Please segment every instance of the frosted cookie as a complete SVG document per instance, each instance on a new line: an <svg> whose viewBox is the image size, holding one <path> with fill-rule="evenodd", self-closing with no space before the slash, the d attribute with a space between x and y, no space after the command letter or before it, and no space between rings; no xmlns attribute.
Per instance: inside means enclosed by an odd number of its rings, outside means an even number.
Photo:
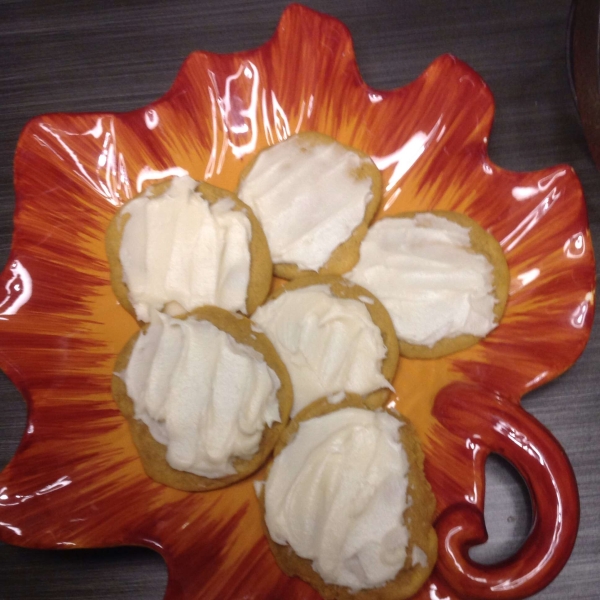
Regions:
<svg viewBox="0 0 600 600"><path fill-rule="evenodd" d="M120 303L141 322L148 322L151 311L167 309L173 314L182 314L204 305L214 305L228 310L251 314L269 293L272 277L272 266L267 242L261 227L250 208L229 192L185 176L174 178L151 187L121 207L107 229L106 244L113 288Z"/></svg>
<svg viewBox="0 0 600 600"><path fill-rule="evenodd" d="M429 577L437 558L437 538L432 523L436 502L423 471L423 454L414 428L400 417L384 410L368 411L358 397L349 395L337 408L323 401L310 406L291 421L275 448L274 458L259 496L268 540L277 562L286 574L299 577L311 584L326 600L401 600L413 596Z"/></svg>
<svg viewBox="0 0 600 600"><path fill-rule="evenodd" d="M331 137L314 132L303 132L260 152L242 173L238 188L238 196L252 208L263 227L268 241L276 275L288 279L294 278L306 272L317 272L321 274L341 274L351 269L358 260L359 246L376 211L381 199L381 175L370 157L363 152L337 142Z"/></svg>
<svg viewBox="0 0 600 600"><path fill-rule="evenodd" d="M443 211L407 213L380 220L372 226L361 246L359 262L347 276L350 280L367 288L378 297L390 313L400 344L400 355L413 358L435 358L465 349L484 337L497 326L504 312L508 296L509 272L503 251L494 237L465 215Z"/></svg>
<svg viewBox="0 0 600 600"><path fill-rule="evenodd" d="M113 394L120 409L127 419L146 473L153 479L170 487L188 491L202 491L226 486L256 471L266 460L288 419L293 400L291 383L285 367L265 335L252 331L250 320L215 307L202 307L183 319L153 311L151 323L129 341L118 357L112 382Z"/></svg>
<svg viewBox="0 0 600 600"><path fill-rule="evenodd" d="M310 403L325 396L333 403L342 399L346 391L369 396L370 407L379 407L387 400L398 363L398 345L392 322L385 308L370 292L337 276L324 276L315 274L292 280L277 290L264 305L258 308L252 319L270 339L288 369L294 390L293 416Z"/></svg>

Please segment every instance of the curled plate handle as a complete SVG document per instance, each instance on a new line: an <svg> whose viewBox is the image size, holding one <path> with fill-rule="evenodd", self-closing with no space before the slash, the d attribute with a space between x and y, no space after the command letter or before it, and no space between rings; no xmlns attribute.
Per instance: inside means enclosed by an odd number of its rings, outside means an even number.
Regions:
<svg viewBox="0 0 600 600"><path fill-rule="evenodd" d="M579 520L579 500L576 481L572 468L560 444L548 430L516 403L508 401L474 386L455 384L442 391L436 400L436 416L447 429L460 437L475 439L485 456L492 452L501 455L513 464L524 478L530 493L533 518L532 528L526 541L517 553L506 561L492 565L481 565L472 560L468 553L469 548L484 541L486 537L482 507L465 502L451 505L442 512L436 523L439 540L438 570L461 597L472 599L517 599L533 595L552 581L567 561L575 542ZM483 469L486 461L476 463Z"/></svg>

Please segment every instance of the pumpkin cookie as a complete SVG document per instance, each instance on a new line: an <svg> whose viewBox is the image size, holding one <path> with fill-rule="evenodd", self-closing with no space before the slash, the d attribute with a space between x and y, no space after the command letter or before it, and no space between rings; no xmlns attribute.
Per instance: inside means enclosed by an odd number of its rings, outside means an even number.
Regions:
<svg viewBox="0 0 600 600"><path fill-rule="evenodd" d="M462 350L476 343L496 327L504 312L507 302L510 276L507 262L501 247L494 237L467 216L453 212L434 211L430 212L405 213L382 219L373 225L362 244L359 262L347 276L350 280L367 288L378 297L390 313L399 341L401 355L412 358L436 358Z"/></svg>
<svg viewBox="0 0 600 600"><path fill-rule="evenodd" d="M262 151L242 172L238 188L238 196L254 210L264 229L272 256L275 275L288 279L312 272L323 274L342 274L351 269L358 260L360 243L380 203L382 192L381 174L369 156L361 151L339 143L330 137L316 132L302 132Z"/></svg>
<svg viewBox="0 0 600 600"><path fill-rule="evenodd" d="M284 365L266 336L253 330L250 320L216 307L202 307L183 318L174 318L163 313L153 312L150 324L131 338L117 358L112 384L114 398L128 422L146 473L155 480L171 487L187 491L202 491L223 487L250 475L264 463L288 420L293 400L291 381Z"/></svg>
<svg viewBox="0 0 600 600"><path fill-rule="evenodd" d="M331 402L340 401L346 391L369 396L372 408L380 406L387 400L398 364L398 345L392 322L384 306L369 291L338 276L313 274L296 279L278 288L265 304L257 309L252 319L269 337L287 368L294 388L293 416L310 403L322 397L328 397Z"/></svg>
<svg viewBox="0 0 600 600"><path fill-rule="evenodd" d="M106 245L113 289L120 303L141 322L149 322L151 311L167 309L171 314L182 314L204 305L214 305L229 310L250 314L263 302L269 291L272 278L272 266L266 238L252 210L231 193L203 182L197 182L189 176L173 178L150 187L145 192L123 205L111 220L106 235Z"/></svg>
<svg viewBox="0 0 600 600"><path fill-rule="evenodd" d="M308 407L290 422L276 446L275 457L259 496L268 542L280 567L288 576L297 576L308 582L327 600L401 600L413 596L430 576L437 558L437 537L432 524L435 500L423 471L423 454L414 428L399 415L382 410L368 410L360 397L350 395L335 407L323 400Z"/></svg>

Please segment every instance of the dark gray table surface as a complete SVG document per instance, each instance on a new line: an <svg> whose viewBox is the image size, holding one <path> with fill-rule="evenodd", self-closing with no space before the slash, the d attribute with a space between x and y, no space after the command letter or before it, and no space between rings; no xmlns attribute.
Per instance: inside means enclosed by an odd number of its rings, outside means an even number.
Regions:
<svg viewBox="0 0 600 600"><path fill-rule="evenodd" d="M182 61L192 50L230 52L258 46L271 36L286 3L248 0L132 1L91 0L84 2L0 2L0 263L5 264L11 243L14 196L11 168L18 135L28 119L44 112L121 111L137 108L162 95L170 86ZM386 89L404 85L419 75L436 56L449 51L470 64L488 83L496 99L496 117L490 143L490 158L502 167L517 170L533 170L565 162L572 165L583 182L595 244L600 249L600 178L587 149L569 87L566 66L566 34L570 0L401 0L307 0L307 5L340 18L351 30L362 75L370 86ZM566 567L552 584L535 597L541 600L600 598L600 434L600 334L596 328L582 357L568 373L525 398L524 406L554 433L566 450L576 472L581 498L581 524L575 549ZM0 599L112 598L162 599L166 584L166 570L159 556L148 550L122 549L58 552L21 549L0 544ZM525 488L519 476L502 459L490 458L487 468L486 518L490 541L472 552L474 557L488 563L511 555L525 538L531 517ZM26 405L7 378L0 375L0 469L9 463L25 427Z"/></svg>

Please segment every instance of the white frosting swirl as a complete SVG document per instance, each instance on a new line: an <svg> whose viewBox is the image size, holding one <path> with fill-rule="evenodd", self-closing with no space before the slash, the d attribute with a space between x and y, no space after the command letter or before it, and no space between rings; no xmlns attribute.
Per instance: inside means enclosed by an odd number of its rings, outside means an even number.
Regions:
<svg viewBox="0 0 600 600"><path fill-rule="evenodd" d="M347 149L339 143L314 143L302 137L294 136L261 152L251 170L239 185L238 196L252 208L264 229L274 263L293 263L306 270L317 270L327 262L335 248L348 239L354 230L364 219L366 207L373 197L370 178L357 179L354 172L368 160Z"/></svg>
<svg viewBox="0 0 600 600"><path fill-rule="evenodd" d="M385 412L375 412L357 408L345 408L338 411L302 422L296 435L274 460L265 487L265 519L271 538L279 544L289 544L297 555L313 561L313 567L326 583L349 587L354 590L377 587L394 578L405 563L410 535L402 517L408 503L408 459L399 439L399 421Z"/></svg>
<svg viewBox="0 0 600 600"><path fill-rule="evenodd" d="M135 417L145 423L156 440L167 446L167 462L175 469L213 478L237 473L231 461L233 457L248 459L258 451L264 428L280 420L277 392L280 386L279 378L266 363L262 355L250 347L239 343L209 322L189 318L181 320L153 311L151 322L146 332L139 335L125 371L121 375L134 406Z"/></svg>
<svg viewBox="0 0 600 600"><path fill-rule="evenodd" d="M169 302L177 302L187 312L203 305L215 305L228 310L245 312L247 291L250 275L250 254L251 224L246 214L232 210L234 203L229 199L223 199L211 205L195 189L198 183L188 176L173 178L168 189L157 197L149 197L149 191L127 203L122 210L129 217L124 228L119 254L123 272L123 278L138 320L149 322L151 308L159 310Z"/></svg>
<svg viewBox="0 0 600 600"><path fill-rule="evenodd" d="M372 225L361 246L359 263L345 277L369 290L380 299L390 314L398 337L410 343L431 347L441 339L467 334L483 337L498 325L493 310L496 302L493 285L493 266L484 255L472 252L469 229L447 219L428 213L421 213L412 218L385 218Z"/></svg>
<svg viewBox="0 0 600 600"><path fill-rule="evenodd" d="M379 329L373 322L365 305L357 300L336 298L327 285L314 285L285 292L275 299L258 308L252 318L268 336L287 368L291 378L294 392L293 416L310 403L319 398L329 396L334 403L339 393L344 391L366 394L385 387L392 388L381 372L382 362L388 352Z"/></svg>

